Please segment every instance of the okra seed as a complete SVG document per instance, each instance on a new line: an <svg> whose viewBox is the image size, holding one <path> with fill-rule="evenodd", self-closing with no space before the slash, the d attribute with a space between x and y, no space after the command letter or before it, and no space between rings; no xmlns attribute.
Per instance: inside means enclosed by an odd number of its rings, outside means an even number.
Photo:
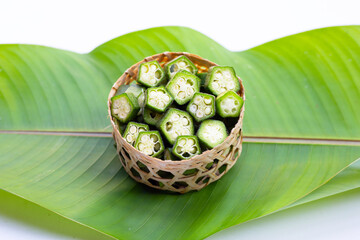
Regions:
<svg viewBox="0 0 360 240"><path fill-rule="evenodd" d="M186 66L186 63L183 61L181 61L178 63L181 68L182 68Z"/></svg>
<svg viewBox="0 0 360 240"><path fill-rule="evenodd" d="M181 91L180 91L177 96L182 99L184 99L186 95L185 92Z"/></svg>
<svg viewBox="0 0 360 240"><path fill-rule="evenodd" d="M188 141L187 141L189 145L194 145L195 143L196 142L192 139L188 139Z"/></svg>
<svg viewBox="0 0 360 240"><path fill-rule="evenodd" d="M185 126L189 125L189 120L185 117L183 117L182 120L182 124Z"/></svg>
<svg viewBox="0 0 360 240"><path fill-rule="evenodd" d="M186 140L185 139L181 139L179 142L180 145L183 146L186 144Z"/></svg>
<svg viewBox="0 0 360 240"><path fill-rule="evenodd" d="M197 106L194 104L192 104L189 109L190 109L190 112L195 113L197 110Z"/></svg>
<svg viewBox="0 0 360 240"><path fill-rule="evenodd" d="M185 79L183 78L179 78L178 80L178 84L181 86L185 84Z"/></svg>
<svg viewBox="0 0 360 240"><path fill-rule="evenodd" d="M186 90L188 95L193 95L195 91L193 88L194 87L188 87L187 90Z"/></svg>
<svg viewBox="0 0 360 240"><path fill-rule="evenodd" d="M141 71L145 72L146 74L149 70L149 69L147 65L143 65Z"/></svg>
<svg viewBox="0 0 360 240"><path fill-rule="evenodd" d="M140 128L139 131L140 132L146 131L146 129L142 128Z"/></svg>
<svg viewBox="0 0 360 240"><path fill-rule="evenodd" d="M205 114L208 115L211 113L211 108L210 107L206 107L205 110Z"/></svg>
<svg viewBox="0 0 360 240"><path fill-rule="evenodd" d="M197 113L196 111L196 115L198 118L202 118L204 115L202 111L198 111Z"/></svg>
<svg viewBox="0 0 360 240"><path fill-rule="evenodd" d="M194 82L192 80L188 79L186 83L191 86L195 85L194 84Z"/></svg>
<svg viewBox="0 0 360 240"><path fill-rule="evenodd" d="M145 142L149 142L150 138L148 135L143 135L141 139L141 141Z"/></svg>
<svg viewBox="0 0 360 240"><path fill-rule="evenodd" d="M131 126L129 130L131 132L129 133L135 134L137 132L137 128L135 126Z"/></svg>
<svg viewBox="0 0 360 240"><path fill-rule="evenodd" d="M133 135L129 135L131 134L127 135L126 139L128 143L129 142L132 142L133 140Z"/></svg>
<svg viewBox="0 0 360 240"><path fill-rule="evenodd" d="M162 74L161 73L160 69L159 71L158 69L155 73L155 77L158 79L160 79Z"/></svg>
<svg viewBox="0 0 360 240"><path fill-rule="evenodd" d="M151 64L150 67L151 71L154 72L155 72L155 71L157 68L157 66L153 64Z"/></svg>
<svg viewBox="0 0 360 240"><path fill-rule="evenodd" d="M231 78L231 74L227 71L226 70L224 74L226 78Z"/></svg>
<svg viewBox="0 0 360 240"><path fill-rule="evenodd" d="M222 78L222 73L220 72L216 72L215 75L216 78L218 79Z"/></svg>
<svg viewBox="0 0 360 240"><path fill-rule="evenodd" d="M210 102L212 102L210 98L204 98L205 105L206 103L208 105L212 103Z"/></svg>

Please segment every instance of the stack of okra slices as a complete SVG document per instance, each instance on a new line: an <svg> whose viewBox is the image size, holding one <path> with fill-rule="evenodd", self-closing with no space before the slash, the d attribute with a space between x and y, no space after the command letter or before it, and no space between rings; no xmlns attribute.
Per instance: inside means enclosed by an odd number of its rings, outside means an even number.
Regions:
<svg viewBox="0 0 360 240"><path fill-rule="evenodd" d="M216 146L224 141L228 134L237 122L243 102L242 98L236 93L240 90L240 85L233 68L226 66L212 66L207 73L199 73L195 65L185 56L181 56L165 64L165 71L157 61L142 63L139 67L137 80L128 85L120 85L116 95L111 100L112 104L111 111L119 130L126 141L144 154L164 160L182 160L190 158Z"/></svg>

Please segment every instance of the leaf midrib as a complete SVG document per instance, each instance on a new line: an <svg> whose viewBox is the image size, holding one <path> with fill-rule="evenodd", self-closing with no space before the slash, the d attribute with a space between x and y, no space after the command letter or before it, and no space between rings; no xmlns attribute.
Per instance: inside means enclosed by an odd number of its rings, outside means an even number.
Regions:
<svg viewBox="0 0 360 240"><path fill-rule="evenodd" d="M338 139L316 138L308 138L286 137L280 137L258 136L243 136L243 142L252 143L269 143L292 144L308 144L325 145L360 146L360 139ZM0 130L0 134L7 134L30 135L38 135L61 136L88 137L96 137L111 138L113 133L109 132L85 131L42 131L20 130Z"/></svg>

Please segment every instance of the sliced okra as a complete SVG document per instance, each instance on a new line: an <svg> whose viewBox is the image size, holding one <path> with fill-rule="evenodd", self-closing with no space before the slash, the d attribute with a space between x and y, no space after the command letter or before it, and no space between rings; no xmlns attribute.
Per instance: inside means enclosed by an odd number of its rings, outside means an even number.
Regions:
<svg viewBox="0 0 360 240"><path fill-rule="evenodd" d="M186 104L187 102L191 100L194 94L200 90L200 79L196 76L186 71L180 71L175 74L175 76L167 83L166 87L167 91L171 94L175 101L180 105Z"/></svg>
<svg viewBox="0 0 360 240"><path fill-rule="evenodd" d="M170 148L166 148L164 151L164 160L176 160L176 158L172 153L172 149Z"/></svg>
<svg viewBox="0 0 360 240"><path fill-rule="evenodd" d="M224 141L228 135L227 132L225 124L221 121L217 120L210 120L210 119L202 122L198 130L197 135L201 144L210 149L214 148L216 146Z"/></svg>
<svg viewBox="0 0 360 240"><path fill-rule="evenodd" d="M135 118L140 109L137 99L131 93L127 94L128 93L122 93L122 94L115 96L111 98L111 111L113 116L118 119L120 123L126 123L130 121Z"/></svg>
<svg viewBox="0 0 360 240"><path fill-rule="evenodd" d="M178 71L183 70L187 71L192 74L196 74L198 70L194 64L185 56L183 55L184 56L180 56L167 63L165 67L167 73L170 79L175 75Z"/></svg>
<svg viewBox="0 0 360 240"><path fill-rule="evenodd" d="M126 125L125 124L121 124L117 118L114 118L113 120L116 128L118 128L120 134L123 135L123 133L125 129Z"/></svg>
<svg viewBox="0 0 360 240"><path fill-rule="evenodd" d="M172 152L174 155L181 159L188 159L192 157L201 153L199 144L198 139L195 135L183 135L185 136L181 136L177 137L176 141L173 147Z"/></svg>
<svg viewBox="0 0 360 240"><path fill-rule="evenodd" d="M159 156L164 150L164 145L161 137L159 131L143 131L139 133L135 143L135 148L141 152L145 154L150 156L155 157Z"/></svg>
<svg viewBox="0 0 360 240"><path fill-rule="evenodd" d="M199 122L212 117L215 115L215 98L213 95L202 93L195 93L194 96L190 102L187 107L187 111L192 115L197 122Z"/></svg>
<svg viewBox="0 0 360 240"><path fill-rule="evenodd" d="M222 93L231 90L237 92L240 90L240 84L238 78L237 78L234 70L232 67L220 66L215 66L210 68L205 81L205 87L212 93L217 96Z"/></svg>
<svg viewBox="0 0 360 240"><path fill-rule="evenodd" d="M243 104L243 100L236 92L232 91L228 91L219 95L216 99L216 110L218 114L222 117L226 118L227 117L237 117L240 115L240 111Z"/></svg>
<svg viewBox="0 0 360 240"><path fill-rule="evenodd" d="M163 134L170 144L174 144L175 141L178 136L187 135L193 135L194 133L194 128L193 121L189 113L174 108L170 108L165 114L159 124L159 128Z"/></svg>
<svg viewBox="0 0 360 240"><path fill-rule="evenodd" d="M145 108L144 111L143 116L144 122L150 125L156 126L164 115L164 113L160 113L148 108Z"/></svg>
<svg viewBox="0 0 360 240"><path fill-rule="evenodd" d="M207 72L203 72L205 73L197 73L196 75L199 77L200 81L200 85L202 88L205 84L206 76L207 76Z"/></svg>
<svg viewBox="0 0 360 240"><path fill-rule="evenodd" d="M138 101L138 103L140 107L144 107L145 101L145 88L135 83L137 82L134 81L128 85L121 85L118 89L116 95L121 95L119 94L125 93L129 94L130 93L134 95L134 96Z"/></svg>
<svg viewBox="0 0 360 240"><path fill-rule="evenodd" d="M159 86L161 87L157 87L149 88L147 90L146 103L146 107L153 110L157 112L163 112L170 106L173 101L173 99L171 95L167 92L164 86Z"/></svg>
<svg viewBox="0 0 360 240"><path fill-rule="evenodd" d="M130 144L134 146L134 144L140 132L147 131L149 131L149 126L145 124L133 122L129 122L127 125L127 126L123 135L124 139Z"/></svg>
<svg viewBox="0 0 360 240"><path fill-rule="evenodd" d="M156 60L154 61L147 62L140 64L137 79L138 82L148 87L154 87L158 85L163 81L165 77L165 73L159 63Z"/></svg>

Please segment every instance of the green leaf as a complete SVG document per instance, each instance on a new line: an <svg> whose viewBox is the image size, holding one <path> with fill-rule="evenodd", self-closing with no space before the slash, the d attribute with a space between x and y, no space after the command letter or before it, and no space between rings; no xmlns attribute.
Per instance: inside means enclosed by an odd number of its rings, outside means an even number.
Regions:
<svg viewBox="0 0 360 240"><path fill-rule="evenodd" d="M232 53L205 36L191 29L176 27L156 28L128 34L101 45L89 54L79 54L40 46L20 45L0 45L0 129L4 132L0 136L0 187L70 219L120 239L201 239L227 227L269 214L275 211L351 189L359 187L359 168L356 162L343 172L340 172L360 157L360 130L358 126L360 119L360 26L348 26L322 29L299 34L271 42L243 52ZM111 138L91 137L78 131L102 132L110 131L106 105L107 96L113 83L130 66L147 56L164 51L185 51L197 54L220 64L234 66L238 75L243 79L246 90L244 133L248 137L238 162L228 174L199 192L182 195L164 193L150 189L132 181L121 168ZM5 134L6 130L21 134ZM70 133L55 133L59 131L70 131ZM20 132L26 130L36 132Z"/></svg>

